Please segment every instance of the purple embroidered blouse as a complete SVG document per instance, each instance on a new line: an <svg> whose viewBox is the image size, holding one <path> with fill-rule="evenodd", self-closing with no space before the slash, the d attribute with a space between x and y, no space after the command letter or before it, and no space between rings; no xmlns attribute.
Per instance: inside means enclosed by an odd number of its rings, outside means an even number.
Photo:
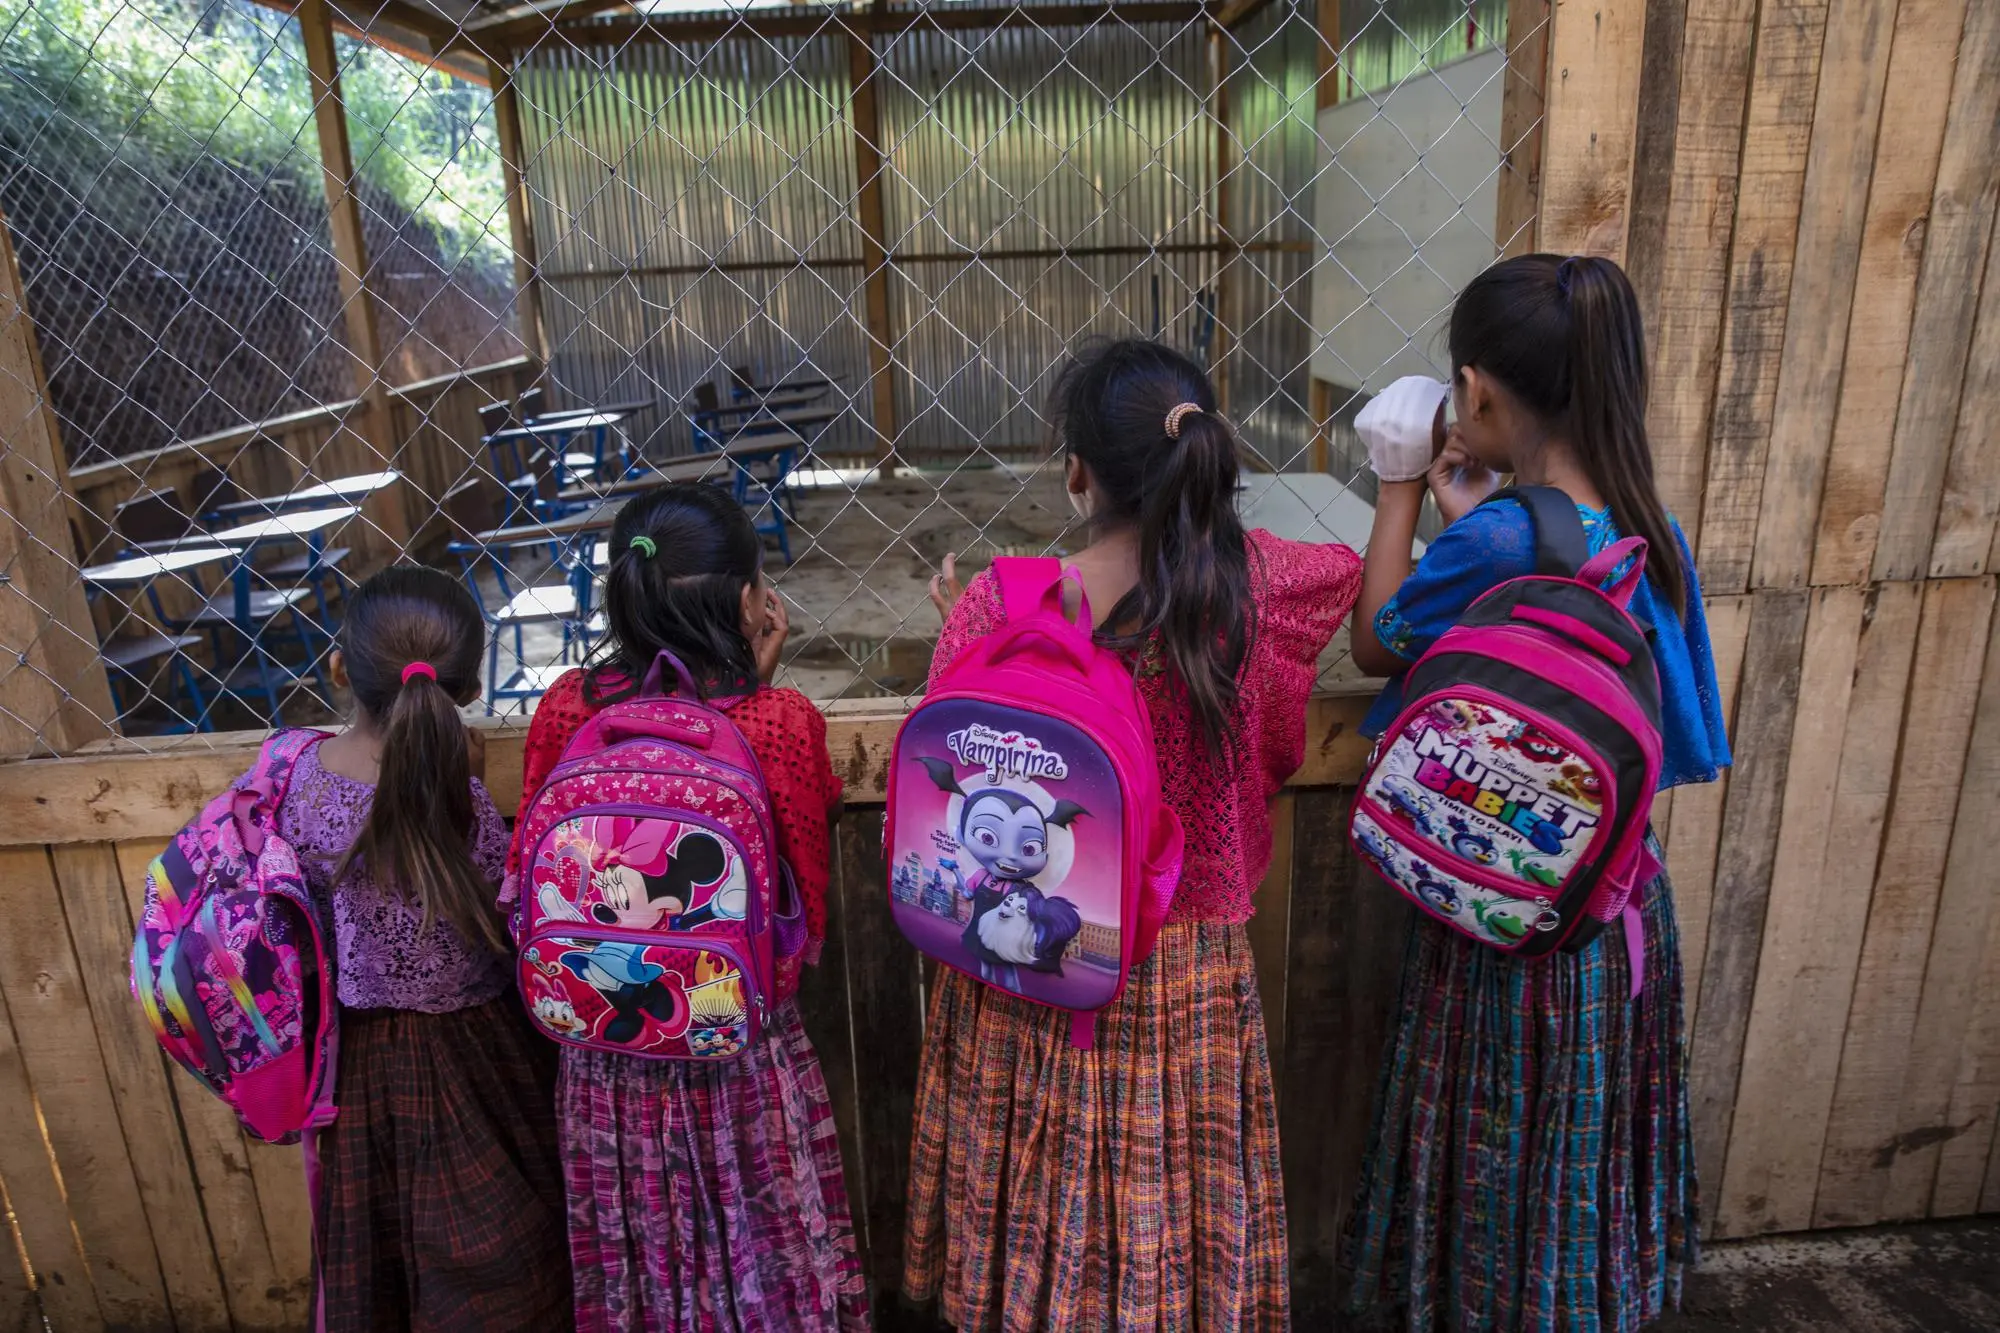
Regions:
<svg viewBox="0 0 2000 1333"><path fill-rule="evenodd" d="M448 1012L486 1003L502 995L510 985L512 961L467 943L450 924L438 919L427 934L420 934L422 911L395 892L376 884L365 865L356 864L336 887L331 873L366 821L376 788L330 772L319 763L317 744L307 748L298 760L278 821L279 834L296 850L322 917L322 929L331 924L338 998L344 1007ZM475 778L471 783L475 819L473 861L497 888L505 867L507 835L487 789Z"/></svg>

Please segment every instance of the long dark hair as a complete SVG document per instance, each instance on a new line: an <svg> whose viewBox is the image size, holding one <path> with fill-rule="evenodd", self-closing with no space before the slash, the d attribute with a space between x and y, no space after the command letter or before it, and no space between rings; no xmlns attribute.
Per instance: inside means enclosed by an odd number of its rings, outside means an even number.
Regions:
<svg viewBox="0 0 2000 1333"><path fill-rule="evenodd" d="M1685 615L1689 577L1665 507L1658 494L1645 423L1648 387L1643 331L1637 298L1623 270L1609 259L1532 254L1499 262L1472 280L1453 306L1449 344L1455 371L1469 364L1498 379L1544 420L1565 430L1589 479L1607 501L1619 532L1648 541L1647 574L1678 612Z"/></svg>
<svg viewBox="0 0 2000 1333"><path fill-rule="evenodd" d="M756 688L757 670L753 648L741 628L741 597L745 586L759 579L763 548L751 520L726 489L704 483L666 485L633 499L619 513L610 533L604 600L609 633L600 649L601 659L585 680L585 696L595 703L633 693L662 650L672 651L706 695L750 693Z"/></svg>
<svg viewBox="0 0 2000 1333"><path fill-rule="evenodd" d="M1091 516L1094 526L1134 525L1140 544L1138 584L1102 620L1097 639L1110 647L1141 651L1156 638L1171 673L1185 691L1211 754L1227 754L1242 668L1255 632L1247 540L1235 506L1240 470L1237 440L1217 410L1214 391L1202 369L1184 355L1153 341L1130 339L1095 345L1064 366L1053 392L1050 412L1060 444L1080 458L1094 479L1103 508ZM1180 417L1177 438L1168 436L1167 415L1183 403L1199 409Z"/></svg>
<svg viewBox="0 0 2000 1333"><path fill-rule="evenodd" d="M364 582L351 599L338 636L356 702L383 736L378 782L367 821L335 871L336 880L358 859L381 884L421 907L423 933L441 917L469 944L505 953L509 946L493 901L496 890L472 859L471 846L476 833L468 745L458 703L476 689L485 630L478 606L466 588L443 572L408 564L382 570ZM436 678L417 671L404 677L410 663L428 663Z"/></svg>

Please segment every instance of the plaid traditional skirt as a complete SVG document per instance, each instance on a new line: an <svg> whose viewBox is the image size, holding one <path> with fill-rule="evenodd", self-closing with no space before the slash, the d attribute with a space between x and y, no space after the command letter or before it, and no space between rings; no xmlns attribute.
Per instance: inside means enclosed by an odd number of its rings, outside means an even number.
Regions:
<svg viewBox="0 0 2000 1333"><path fill-rule="evenodd" d="M962 1330L1241 1330L1282 1328L1287 1324L1286 1237L1274 1099L1259 994L1244 927L1199 921L1166 926L1153 957L1132 972L1122 998L1100 1015L1093 1051L1071 1046L1068 1015L1003 994L955 973L942 975L930 1007L914 1125L904 1290L915 1301L938 1299L943 1316Z"/></svg>
<svg viewBox="0 0 2000 1333"><path fill-rule="evenodd" d="M777 1005L762 1040L732 1061L709 1063L640 1060L614 1053L564 1049L559 1094L578 1326L585 1333L688 1333L864 1329L869 1323L866 1285L855 1247L830 1097L794 1001Z"/></svg>
<svg viewBox="0 0 2000 1333"><path fill-rule="evenodd" d="M319 1274L329 1333L441 1330L562 1330L571 1327L571 1287L553 1103L555 1048L532 1032L513 992L483 1005L444 1014L391 1010L342 1010L335 1122L319 1136L322 1177L318 1221L323 1244Z"/></svg>
<svg viewBox="0 0 2000 1333"><path fill-rule="evenodd" d="M1417 922L1406 951L1396 1027L1384 1059L1371 1141L1349 1237L1353 1308L1391 1317L1407 1330L1464 1329L1630 1331L1679 1303L1681 1271L1696 1258L1697 1202L1685 1054L1680 945L1670 882L1664 873L1642 890L1645 989L1634 1002L1622 925L1615 922L1585 950L1540 961L1516 961L1424 919Z"/></svg>

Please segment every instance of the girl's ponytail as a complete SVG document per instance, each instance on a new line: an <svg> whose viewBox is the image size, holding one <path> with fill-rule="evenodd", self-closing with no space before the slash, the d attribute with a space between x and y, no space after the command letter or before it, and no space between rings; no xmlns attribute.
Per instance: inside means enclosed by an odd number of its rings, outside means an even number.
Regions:
<svg viewBox="0 0 2000 1333"><path fill-rule="evenodd" d="M1179 438L1168 442L1141 496L1139 521L1140 571L1133 639L1157 632L1169 665L1185 689L1212 753L1228 752L1231 720L1238 700L1238 673L1247 654L1251 605L1246 538L1236 507L1240 467L1236 440L1224 419L1206 410L1186 415L1179 424ZM1116 617L1106 624L1121 629L1125 620Z"/></svg>
<svg viewBox="0 0 2000 1333"><path fill-rule="evenodd" d="M1052 411L1060 443L1087 466L1102 504L1093 524L1132 526L1139 541L1139 582L1102 620L1097 640L1109 647L1142 653L1156 645L1187 697L1211 754L1228 754L1240 689L1238 678L1256 630L1246 536L1235 506L1240 483L1239 446L1227 422L1216 412L1213 390L1199 366L1163 345L1140 339L1101 344L1066 367L1055 388Z"/></svg>
<svg viewBox="0 0 2000 1333"><path fill-rule="evenodd" d="M335 881L358 859L383 888L400 892L421 909L425 933L441 918L469 944L504 953L510 948L493 901L496 890L472 859L471 848L476 833L468 742L457 702L475 689L484 623L465 589L438 571L405 566L386 570L367 581L355 595L341 631L341 645L356 698L382 732L378 784L367 821L335 871Z"/></svg>
<svg viewBox="0 0 2000 1333"><path fill-rule="evenodd" d="M1638 299L1621 267L1608 259L1580 256L1563 260L1557 270L1558 287L1565 292L1570 312L1569 354L1572 370L1571 420L1581 462L1609 506L1619 532L1647 540L1647 573L1678 614L1685 615L1688 583L1680 549L1655 483L1653 462L1645 424L1647 405L1647 369Z"/></svg>

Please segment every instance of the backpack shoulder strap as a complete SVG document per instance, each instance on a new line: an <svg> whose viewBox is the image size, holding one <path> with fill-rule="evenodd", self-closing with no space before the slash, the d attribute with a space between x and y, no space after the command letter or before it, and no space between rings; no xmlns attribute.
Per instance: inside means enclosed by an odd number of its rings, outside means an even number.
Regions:
<svg viewBox="0 0 2000 1333"><path fill-rule="evenodd" d="M328 738L329 733L308 728L282 730L267 738L262 746L248 782L237 791L232 802L232 813L246 848L254 857L262 847L263 831L254 814L259 807L265 809L267 820L274 826L276 813L283 803L297 761L307 748Z"/></svg>
<svg viewBox="0 0 2000 1333"><path fill-rule="evenodd" d="M1023 619L1039 611L1047 594L1063 577L1062 561L1055 557L999 557L993 563L992 568L999 585L1006 617L1009 621Z"/></svg>
<svg viewBox="0 0 2000 1333"><path fill-rule="evenodd" d="M1573 577L1590 558L1589 541L1575 503L1562 490L1545 486L1518 486L1500 490L1483 502L1488 504L1512 499L1528 511L1534 529L1537 575Z"/></svg>

